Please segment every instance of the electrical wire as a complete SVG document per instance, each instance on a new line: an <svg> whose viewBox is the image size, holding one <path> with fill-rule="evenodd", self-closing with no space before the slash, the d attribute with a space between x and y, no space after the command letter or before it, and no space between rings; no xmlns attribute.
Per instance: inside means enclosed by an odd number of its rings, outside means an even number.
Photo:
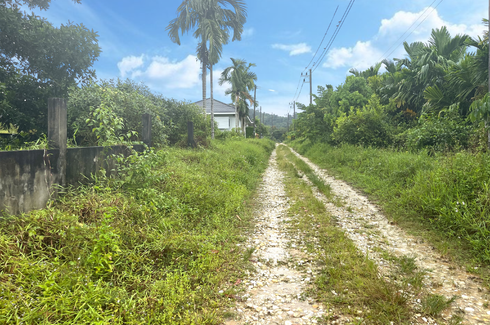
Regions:
<svg viewBox="0 0 490 325"><path fill-rule="evenodd" d="M315 58L326 37L328 33L334 18L338 10L339 6L337 6L335 11L333 15L326 31L323 37L321 42L318 47L314 55L309 63L303 72L305 72L308 68Z"/></svg>
<svg viewBox="0 0 490 325"><path fill-rule="evenodd" d="M301 84L301 88L297 96L294 101L297 101L300 95L303 88L303 86L305 82L304 82Z"/></svg>
<svg viewBox="0 0 490 325"><path fill-rule="evenodd" d="M336 38L336 37L341 29L345 20L350 12L351 9L355 2L355 0L350 0L348 5L337 26L327 45L321 55L319 60L313 64L312 68L314 72L323 60ZM299 98L305 82L304 79L302 84L301 81L302 77L303 79L303 75L301 75L300 80L301 87L298 93L299 83L297 89L293 97L295 102ZM305 70L307 70L313 59L312 59L308 65ZM337 8L332 19L334 18L337 11L338 7ZM324 40L323 38L320 44L320 48ZM316 56L316 52L313 58ZM325 39L326 33L324 37ZM330 24L329 27L330 29ZM327 31L328 33L328 28Z"/></svg>
<svg viewBox="0 0 490 325"><path fill-rule="evenodd" d="M440 1L432 10L415 28L412 32L410 32L409 36L408 34L405 38L402 43L403 44L410 35L428 18L432 13L444 0L440 0ZM399 45L393 49L386 57L386 58L390 56L398 47Z"/></svg>
<svg viewBox="0 0 490 325"><path fill-rule="evenodd" d="M355 2L355 0L351 0L348 5L342 17L342 18L339 22L339 24L334 32L334 33L331 38L329 43L322 54L322 55L317 65L316 63L314 69L314 72L323 60L333 44L345 21L350 12L351 9Z"/></svg>
<svg viewBox="0 0 490 325"><path fill-rule="evenodd" d="M383 59L387 58L389 55L390 54L386 55L384 54L389 53L391 54L390 50L395 46L398 47L399 45L398 41L412 28L415 24L432 6L437 0L434 0L422 13L407 29L384 53L378 61L380 61Z"/></svg>
<svg viewBox="0 0 490 325"><path fill-rule="evenodd" d="M295 97L296 99L296 94L297 94L301 81L302 77L301 75L296 89L295 93L293 97L293 101Z"/></svg>

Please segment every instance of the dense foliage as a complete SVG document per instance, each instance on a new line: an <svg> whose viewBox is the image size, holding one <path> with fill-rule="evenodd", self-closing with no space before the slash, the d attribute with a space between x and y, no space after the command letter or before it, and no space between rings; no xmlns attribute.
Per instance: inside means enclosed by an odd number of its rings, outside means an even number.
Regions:
<svg viewBox="0 0 490 325"><path fill-rule="evenodd" d="M221 324L224 308L234 296L236 281L242 277L248 252L236 244L244 240L242 233L250 216L244 211L245 203L258 184L274 145L268 140L239 139L219 142L212 149L196 150L169 149L165 151L150 151L120 159L119 178L97 178L92 185L68 191L60 200L44 210L13 218L6 216L0 218L0 324Z"/></svg>
<svg viewBox="0 0 490 325"><path fill-rule="evenodd" d="M0 127L9 128L12 124L18 131L38 137L42 133L46 133L47 101L48 97L65 97L70 86L88 83L95 75L95 71L91 68L101 52L98 43L98 34L82 25L69 23L56 27L38 15L26 13L20 5L27 5L31 8L38 7L46 10L49 6L49 0L23 1L15 1L9 0L0 2Z"/></svg>
<svg viewBox="0 0 490 325"><path fill-rule="evenodd" d="M187 145L187 121L194 122L196 142L201 145L206 144L210 133L209 118L204 117L202 110L198 106L165 98L154 94L145 85L135 83L130 80L111 80L94 83L81 87L75 87L70 90L68 104L68 116L69 138L74 137L79 145L94 145L98 142L92 126L87 121L93 116L93 112L103 109L121 119L122 124L118 131L121 135L132 131L141 132L142 126L142 115L146 113L150 114L152 122L152 143L157 146L167 143L173 145ZM137 140L139 136L133 136L133 140Z"/></svg>
<svg viewBox="0 0 490 325"><path fill-rule="evenodd" d="M432 31L431 38L426 42L404 43L406 57L402 59L385 60L364 71L350 70L352 75L348 76L344 83L335 88L331 86L319 87L314 104L308 106L298 105L303 110L295 121L295 132L290 133L288 137L307 139L313 142L324 142L334 145L345 143L367 146L384 147L394 146L403 149L416 150L427 148L433 151L445 151L463 147L467 148L475 144L476 135L489 115L488 97L484 96L488 90L488 37L473 39L466 35L451 36L445 26ZM384 72L380 73L382 67Z"/></svg>

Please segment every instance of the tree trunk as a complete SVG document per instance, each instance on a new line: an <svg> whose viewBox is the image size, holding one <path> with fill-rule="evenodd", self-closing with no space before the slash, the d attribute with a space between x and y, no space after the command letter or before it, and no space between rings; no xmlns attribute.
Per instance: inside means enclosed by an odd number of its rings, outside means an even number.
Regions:
<svg viewBox="0 0 490 325"><path fill-rule="evenodd" d="M239 125L238 120L239 122L238 109L238 100L236 100L235 105L235 129L238 134L239 130Z"/></svg>
<svg viewBox="0 0 490 325"><path fill-rule="evenodd" d="M202 66L202 89L203 105L204 113L206 116L206 80L207 68L206 61L203 57Z"/></svg>
<svg viewBox="0 0 490 325"><path fill-rule="evenodd" d="M213 66L214 65L210 64L210 91L211 109L211 138L213 139L215 138L214 121L214 110L213 91Z"/></svg>
<svg viewBox="0 0 490 325"><path fill-rule="evenodd" d="M246 137L245 128L246 117L244 115L242 118L242 131L245 137Z"/></svg>

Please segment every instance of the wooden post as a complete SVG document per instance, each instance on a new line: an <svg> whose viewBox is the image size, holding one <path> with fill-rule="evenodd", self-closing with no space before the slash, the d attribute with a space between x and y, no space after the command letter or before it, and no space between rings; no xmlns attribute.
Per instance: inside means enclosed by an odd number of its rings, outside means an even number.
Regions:
<svg viewBox="0 0 490 325"><path fill-rule="evenodd" d="M193 122L189 121L188 123L187 121L188 137L188 146L192 147L193 148L195 147L194 134Z"/></svg>
<svg viewBox="0 0 490 325"><path fill-rule="evenodd" d="M151 118L150 114L145 113L142 117L142 137L143 143L147 145L149 147L151 147Z"/></svg>
<svg viewBox="0 0 490 325"><path fill-rule="evenodd" d="M57 176L54 182L62 186L66 186L66 162L67 140L67 114L66 99L60 98L48 98L48 148L51 149L59 150L59 155L56 164Z"/></svg>

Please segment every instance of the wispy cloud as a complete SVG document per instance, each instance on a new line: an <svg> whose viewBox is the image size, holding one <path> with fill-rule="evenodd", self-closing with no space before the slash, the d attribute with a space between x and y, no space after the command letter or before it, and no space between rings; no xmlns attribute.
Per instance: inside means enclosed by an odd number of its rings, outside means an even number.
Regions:
<svg viewBox="0 0 490 325"><path fill-rule="evenodd" d="M282 50L289 52L289 55L292 56L303 54L312 52L311 51L311 47L305 43L300 43L298 44L274 44L273 43L272 48Z"/></svg>
<svg viewBox="0 0 490 325"><path fill-rule="evenodd" d="M247 28L243 30L242 34L241 34L244 38L253 36L255 32L255 29L253 28Z"/></svg>

